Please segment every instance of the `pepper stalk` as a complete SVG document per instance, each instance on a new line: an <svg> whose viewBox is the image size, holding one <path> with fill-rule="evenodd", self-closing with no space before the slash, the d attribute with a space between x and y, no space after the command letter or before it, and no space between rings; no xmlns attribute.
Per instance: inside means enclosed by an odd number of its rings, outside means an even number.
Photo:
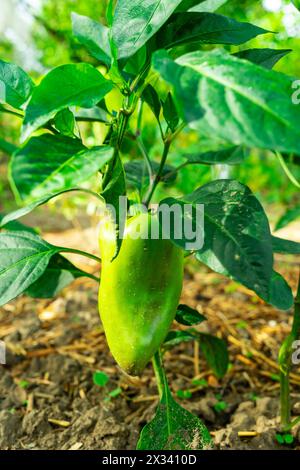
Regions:
<svg viewBox="0 0 300 470"><path fill-rule="evenodd" d="M280 396L281 418L281 428L283 432L287 431L291 429L291 411L290 388L289 377L292 366L293 343L300 338L300 272L297 291L294 304L294 315L292 329L289 335L285 339L282 344L279 352L280 382Z"/></svg>

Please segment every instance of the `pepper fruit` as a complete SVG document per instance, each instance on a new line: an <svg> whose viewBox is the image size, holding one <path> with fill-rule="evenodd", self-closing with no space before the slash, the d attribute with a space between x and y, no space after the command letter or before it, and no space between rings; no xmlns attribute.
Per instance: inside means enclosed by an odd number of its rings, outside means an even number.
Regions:
<svg viewBox="0 0 300 470"><path fill-rule="evenodd" d="M116 258L112 260L115 247L115 240L110 230L100 228L100 247L102 259L102 269L99 293L99 311L110 350L116 361L124 371L131 375L140 375L145 367L165 338L174 319L182 288L183 278L183 251L169 240L160 238L156 239L150 238L151 226L156 234L159 229L159 223L157 217L146 213L142 213L127 220L120 250Z"/></svg>

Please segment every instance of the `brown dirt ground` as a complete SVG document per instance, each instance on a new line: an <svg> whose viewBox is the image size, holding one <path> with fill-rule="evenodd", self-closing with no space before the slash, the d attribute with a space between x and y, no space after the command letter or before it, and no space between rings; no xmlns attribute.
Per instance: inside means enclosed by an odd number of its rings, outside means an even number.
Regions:
<svg viewBox="0 0 300 470"><path fill-rule="evenodd" d="M35 300L22 296L0 309L0 337L7 345L7 364L0 367L0 449L134 449L142 426L153 417L158 398L150 363L141 378L130 378L118 369L108 349L97 311L97 287L95 282L88 279L78 279L54 300ZM196 308L207 317L208 321L200 325L199 330L211 333L227 340L230 354L230 368L223 380L217 380L199 352L197 343L184 343L165 354L165 364L172 391L176 397L178 390L191 390L192 397L185 400L176 399L184 406L203 420L214 437L217 449L280 449L275 437L278 426L278 368L276 360L280 343L290 330L292 317L291 312L283 312L269 306L245 288L210 271L189 259L186 266L182 302ZM95 247L93 231L68 230L60 234L47 234L47 239L61 245ZM287 262L278 257L277 266L295 288L299 260L291 259ZM300 370L294 369L291 377L294 418L300 414ZM93 384L93 374L97 369L109 375L109 381L104 388ZM294 429L295 442L290 448L300 448L300 427ZM191 381L195 378L206 378L207 386L194 386ZM239 431L252 431L257 435L246 439L238 436ZM117 397L108 399L109 393L120 386L121 392ZM94 272L98 268L92 263L84 265L80 259L81 266ZM182 328L177 323L173 328ZM223 401L222 409L217 405Z"/></svg>

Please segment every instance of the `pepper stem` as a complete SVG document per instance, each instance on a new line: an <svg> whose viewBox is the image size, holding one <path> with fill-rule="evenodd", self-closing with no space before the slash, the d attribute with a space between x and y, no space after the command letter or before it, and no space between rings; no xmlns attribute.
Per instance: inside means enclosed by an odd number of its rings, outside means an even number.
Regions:
<svg viewBox="0 0 300 470"><path fill-rule="evenodd" d="M290 390L289 377L292 365L293 344L300 336L300 272L297 292L294 305L294 315L292 329L289 335L285 339L280 349L279 354L280 378L280 395L281 417L281 428L283 432L291 428L291 409Z"/></svg>
<svg viewBox="0 0 300 470"><path fill-rule="evenodd" d="M160 399L162 399L162 397L167 386L167 381L163 364L162 359L162 357L160 349L155 353L155 354L152 359L153 368L154 370L157 383L157 387L159 392Z"/></svg>

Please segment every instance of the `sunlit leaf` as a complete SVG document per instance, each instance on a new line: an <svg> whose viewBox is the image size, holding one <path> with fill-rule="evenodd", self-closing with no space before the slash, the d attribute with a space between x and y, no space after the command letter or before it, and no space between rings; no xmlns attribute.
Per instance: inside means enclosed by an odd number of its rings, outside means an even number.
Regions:
<svg viewBox="0 0 300 470"><path fill-rule="evenodd" d="M31 79L21 68L16 65L0 60L0 103L8 104L15 108L21 108L23 104L27 101L33 89L34 85Z"/></svg>
<svg viewBox="0 0 300 470"><path fill-rule="evenodd" d="M77 64L68 64L57 67L48 73L34 90L31 98L26 109L22 132L22 140L24 141L30 134L55 116L58 111L71 106L80 106L86 108L91 108L101 101L106 94L113 88L112 82L106 80L98 70L89 64L83 63Z"/></svg>

